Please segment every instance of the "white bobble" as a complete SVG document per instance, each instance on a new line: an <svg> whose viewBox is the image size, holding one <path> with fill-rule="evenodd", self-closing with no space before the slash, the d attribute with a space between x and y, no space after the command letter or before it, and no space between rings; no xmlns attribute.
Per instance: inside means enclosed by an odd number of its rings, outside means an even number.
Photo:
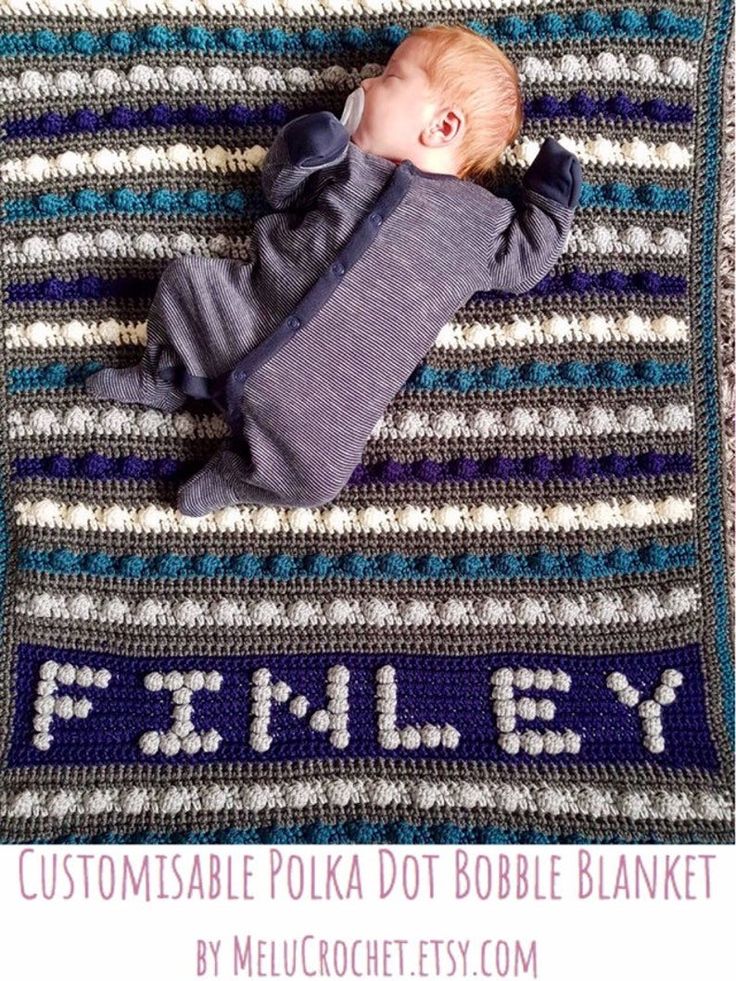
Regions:
<svg viewBox="0 0 736 981"><path fill-rule="evenodd" d="M120 158L119 154L107 148L103 148L92 154L92 163L96 170L104 174L115 174L122 170Z"/></svg>
<svg viewBox="0 0 736 981"><path fill-rule="evenodd" d="M309 722L310 726L314 731L321 732L326 732L330 727L330 718L328 712L325 710L321 709L314 712L311 717Z"/></svg>
<svg viewBox="0 0 736 981"><path fill-rule="evenodd" d="M57 502L45 498L41 501L37 501L33 506L33 513L39 525L43 527L58 527L61 522L61 509Z"/></svg>
<svg viewBox="0 0 736 981"><path fill-rule="evenodd" d="M85 171L84 162L84 158L78 153L74 151L65 151L56 158L56 167L60 173L72 176Z"/></svg>
<svg viewBox="0 0 736 981"><path fill-rule="evenodd" d="M50 660L43 663L39 669L39 677L44 680L52 680L56 678L60 667L57 662Z"/></svg>
<svg viewBox="0 0 736 981"><path fill-rule="evenodd" d="M367 531L380 531L387 527L388 523L386 512L382 509L373 506L369 506L362 511L360 515L360 521L363 528Z"/></svg>
<svg viewBox="0 0 736 981"><path fill-rule="evenodd" d="M654 701L650 700L646 700L639 704L638 709L639 716L643 719L650 719L655 718L659 719L661 715L661 706Z"/></svg>
<svg viewBox="0 0 736 981"><path fill-rule="evenodd" d="M654 696L655 701L661 705L668 705L673 703L676 698L676 694L675 690L667 685L659 685L655 691Z"/></svg>
<svg viewBox="0 0 736 981"><path fill-rule="evenodd" d="M540 144L536 141L530 140L524 144L524 162L530 165L538 155L540 150Z"/></svg>
<svg viewBox="0 0 736 981"><path fill-rule="evenodd" d="M67 232L63 235L60 235L57 244L62 255L68 256L73 258L82 254L82 236L78 235L74 232Z"/></svg>
<svg viewBox="0 0 736 981"><path fill-rule="evenodd" d="M598 159L603 164L610 164L615 161L616 151L613 142L609 139L599 135L595 139L592 144L592 150Z"/></svg>
<svg viewBox="0 0 736 981"><path fill-rule="evenodd" d="M400 737L401 744L405 749L414 750L418 748L421 744L421 739L419 731L414 726L406 726L401 730Z"/></svg>
<svg viewBox="0 0 736 981"><path fill-rule="evenodd" d="M688 83L693 74L690 67L681 57L674 56L667 59L664 63L664 71L678 84L684 84Z"/></svg>
<svg viewBox="0 0 736 981"><path fill-rule="evenodd" d="M554 754L558 754L564 751L565 747L564 737L559 733L551 731L545 731L543 738L543 748L545 753Z"/></svg>
<svg viewBox="0 0 736 981"><path fill-rule="evenodd" d="M611 333L609 323L606 317L598 314L590 314L585 322L589 336L595 340L601 342L607 341L610 337Z"/></svg>
<svg viewBox="0 0 736 981"><path fill-rule="evenodd" d="M281 681L272 686L272 696L275 701L279 703L284 703L289 700L291 693L291 689L285 682Z"/></svg>
<svg viewBox="0 0 736 981"><path fill-rule="evenodd" d="M683 676L679 671L672 669L666 669L662 675L662 683L672 688L677 688L683 684Z"/></svg>
<svg viewBox="0 0 736 981"><path fill-rule="evenodd" d="M525 697L518 700L516 704L516 710L521 718L528 721L535 720L537 713L537 708L536 701L533 699Z"/></svg>
<svg viewBox="0 0 736 981"><path fill-rule="evenodd" d="M166 155L172 163L177 165L177 167L186 167L191 161L194 155L191 147L186 145L186 143L176 143L166 149Z"/></svg>
<svg viewBox="0 0 736 981"><path fill-rule="evenodd" d="M568 76L572 79L580 77L581 73L581 66L580 59L575 55L567 53L563 55L560 60L560 68L563 75Z"/></svg>
<svg viewBox="0 0 736 981"><path fill-rule="evenodd" d="M102 67L93 72L92 77L92 81L96 88L101 91L106 93L111 92L118 86L118 75L112 69Z"/></svg>
<svg viewBox="0 0 736 981"><path fill-rule="evenodd" d="M323 519L325 527L328 531L341 534L348 525L350 519L347 510L341 507L332 507L325 512Z"/></svg>
<svg viewBox="0 0 736 981"><path fill-rule="evenodd" d="M147 755L153 755L159 751L160 743L160 734L154 731L150 731L143 734L140 738L138 744L142 752Z"/></svg>
<svg viewBox="0 0 736 981"><path fill-rule="evenodd" d="M28 326L26 333L28 338L34 346L47 346L53 338L53 331L49 323L42 321L35 321ZM34 239L28 239L24 244L24 251L29 252L25 247ZM34 241L41 242L40 238Z"/></svg>
<svg viewBox="0 0 736 981"><path fill-rule="evenodd" d="M208 753L215 752L221 743L222 737L216 730L211 729L201 735L202 741L202 747L203 751Z"/></svg>
<svg viewBox="0 0 736 981"><path fill-rule="evenodd" d="M154 73L153 69L147 65L143 64L135 64L130 70L128 74L129 79L134 85L146 88L149 86L150 82L153 77Z"/></svg>
<svg viewBox="0 0 736 981"><path fill-rule="evenodd" d="M404 412L401 416L397 424L398 431L400 435L406 438L413 438L419 435L423 427L422 420L418 413L414 412Z"/></svg>
<svg viewBox="0 0 736 981"><path fill-rule="evenodd" d="M25 172L31 177L36 180L42 180L47 174L49 168L48 159L37 154L32 154L25 162Z"/></svg>
<svg viewBox="0 0 736 981"><path fill-rule="evenodd" d="M560 315L555 314L548 319L544 325L545 333L556 340L560 342L570 339L572 332L572 328L570 320Z"/></svg>
<svg viewBox="0 0 736 981"><path fill-rule="evenodd" d="M253 519L255 529L259 532L273 532L279 530L281 526L281 522L278 511L274 508L268 507L261 507L256 512Z"/></svg>
<svg viewBox="0 0 736 981"><path fill-rule="evenodd" d="M654 753L660 753L664 751L665 747L664 738L660 735L646 735L643 740L645 748Z"/></svg>
<svg viewBox="0 0 736 981"><path fill-rule="evenodd" d="M216 692L220 691L223 678L219 671L210 671L205 674L204 679L204 687L209 691Z"/></svg>
<svg viewBox="0 0 736 981"><path fill-rule="evenodd" d="M521 690L526 690L532 687L534 683L534 671L526 668L521 668L514 671L514 686Z"/></svg>
<svg viewBox="0 0 736 981"><path fill-rule="evenodd" d="M222 88L235 82L235 76L230 69L223 65L217 65L206 69L205 75L209 84L213 86Z"/></svg>
<svg viewBox="0 0 736 981"><path fill-rule="evenodd" d="M94 678L93 670L87 666L82 666L76 670L74 682L81 687L88 687L92 686Z"/></svg>
<svg viewBox="0 0 736 981"><path fill-rule="evenodd" d="M83 88L82 76L77 72L67 70L58 73L55 78L56 86L63 95L75 95Z"/></svg>
<svg viewBox="0 0 736 981"><path fill-rule="evenodd" d="M547 519L552 527L567 531L577 527L577 517L575 508L568 504L560 503L553 506L547 510Z"/></svg>
<svg viewBox="0 0 736 981"><path fill-rule="evenodd" d="M523 532L529 531L537 526L537 518L535 510L532 506L524 503L519 503L508 511L507 515L512 527L514 531Z"/></svg>
<svg viewBox="0 0 736 981"><path fill-rule="evenodd" d="M167 74L170 81L177 87L182 88L186 88L196 84L197 82L195 74L188 68L184 66L178 65L170 69Z"/></svg>
<svg viewBox="0 0 736 981"><path fill-rule="evenodd" d="M520 737L521 746L523 750L531 755L539 755L544 749L544 740L542 735L535 731L529 730L522 733Z"/></svg>
<svg viewBox="0 0 736 981"><path fill-rule="evenodd" d="M21 87L34 96L38 96L45 87L45 83L43 77L38 71L32 70L26 70L21 73L20 80Z"/></svg>
<svg viewBox="0 0 736 981"><path fill-rule="evenodd" d="M657 73L657 68L655 59L650 54L642 53L635 57L633 63L637 71L643 80L649 81L655 78Z"/></svg>
<svg viewBox="0 0 736 981"><path fill-rule="evenodd" d="M537 717L544 721L551 721L555 715L555 705L550 699L542 699L537 701L536 706Z"/></svg>
<svg viewBox="0 0 736 981"><path fill-rule="evenodd" d="M643 338L645 330L645 325L641 317L631 311L621 322L621 329L623 334L633 340L638 341Z"/></svg>
<svg viewBox="0 0 736 981"><path fill-rule="evenodd" d="M543 76L543 64L536 56L528 56L522 60L521 71L525 79L529 82L534 82Z"/></svg>
<svg viewBox="0 0 736 981"><path fill-rule="evenodd" d="M441 742L445 748L456 749L459 744L460 738L460 732L452 726L446 723L442 728Z"/></svg>
<svg viewBox="0 0 736 981"><path fill-rule="evenodd" d="M639 703L640 693L636 689L630 686L618 693L618 698L620 702L628 707L634 707Z"/></svg>
<svg viewBox="0 0 736 981"><path fill-rule="evenodd" d="M483 622L495 625L507 622L509 617L509 611L504 601L494 596L490 596L481 603L480 612L480 617Z"/></svg>
<svg viewBox="0 0 736 981"><path fill-rule="evenodd" d="M298 695L291 700L289 704L289 710L296 718L303 718L306 714L309 708L309 703L305 696L301 695Z"/></svg>
<svg viewBox="0 0 736 981"><path fill-rule="evenodd" d="M451 531L455 531L461 529L463 524L462 514L459 508L452 506L445 506L438 511L437 518L437 523L439 527L444 527Z"/></svg>
<svg viewBox="0 0 736 981"><path fill-rule="evenodd" d="M171 731L168 731L160 734L160 751L167 756L172 756L177 754L181 748L181 739Z"/></svg>
<svg viewBox="0 0 736 981"><path fill-rule="evenodd" d="M289 517L289 523L292 530L297 533L307 533L314 527L314 514L310 509L302 507L298 507L291 510Z"/></svg>
<svg viewBox="0 0 736 981"><path fill-rule="evenodd" d="M72 619L83 620L90 620L94 618L95 610L95 605L93 599L89 596L83 594L79 594L68 599L67 608Z"/></svg>
<svg viewBox="0 0 736 981"><path fill-rule="evenodd" d="M566 729L563 735L565 752L570 753L579 753L581 746L581 738L579 734Z"/></svg>
<svg viewBox="0 0 736 981"><path fill-rule="evenodd" d="M650 151L648 146L644 141L636 137L624 145L624 151L634 164L639 167L646 167L650 160Z"/></svg>
<svg viewBox="0 0 736 981"><path fill-rule="evenodd" d="M72 528L81 529L85 530L94 528L95 524L95 515L93 510L86 505L79 503L69 508L68 515L69 522Z"/></svg>
<svg viewBox="0 0 736 981"><path fill-rule="evenodd" d="M618 61L615 55L610 52L601 52L595 59L596 68L606 80L617 78L619 77L619 70Z"/></svg>
<svg viewBox="0 0 736 981"><path fill-rule="evenodd" d="M491 437L499 431L499 425L497 413L482 409L473 415L472 420L473 427L478 434L485 438Z"/></svg>
<svg viewBox="0 0 736 981"><path fill-rule="evenodd" d="M563 692L569 692L571 687L571 678L566 672L559 670L554 674L553 681L553 685L556 690Z"/></svg>

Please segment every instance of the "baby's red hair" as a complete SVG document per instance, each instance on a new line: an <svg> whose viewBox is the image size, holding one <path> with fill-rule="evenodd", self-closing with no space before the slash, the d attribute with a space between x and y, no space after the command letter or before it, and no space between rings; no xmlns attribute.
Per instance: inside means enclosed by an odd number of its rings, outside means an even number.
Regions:
<svg viewBox="0 0 736 981"><path fill-rule="evenodd" d="M458 25L432 24L415 29L408 36L426 41L426 59L424 64L432 89L449 102L457 104L465 115L466 127L458 152L458 177L465 179L483 178L495 170L506 147L516 140L523 124L523 101L517 68L495 43L465 27Z"/></svg>

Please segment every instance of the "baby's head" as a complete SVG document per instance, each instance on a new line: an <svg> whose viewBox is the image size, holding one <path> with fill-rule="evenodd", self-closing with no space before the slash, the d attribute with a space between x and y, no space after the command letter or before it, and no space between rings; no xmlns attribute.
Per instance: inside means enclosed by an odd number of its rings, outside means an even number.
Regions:
<svg viewBox="0 0 736 981"><path fill-rule="evenodd" d="M523 104L517 71L505 54L492 42L462 26L432 25L415 29L395 50L381 75L363 80L365 104L360 123L350 138L365 152L385 157L395 162L409 158L418 168L432 172L454 174L463 179L481 178L494 170L505 148L516 139L523 121Z"/></svg>

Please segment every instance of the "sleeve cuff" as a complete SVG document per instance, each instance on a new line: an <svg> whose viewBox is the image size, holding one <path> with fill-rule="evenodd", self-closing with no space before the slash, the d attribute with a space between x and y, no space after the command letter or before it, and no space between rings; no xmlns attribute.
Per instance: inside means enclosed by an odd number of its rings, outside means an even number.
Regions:
<svg viewBox="0 0 736 981"><path fill-rule="evenodd" d="M530 166L523 179L524 186L566 207L575 208L579 201L582 179L581 167L577 157L551 137L547 137L538 154Z"/></svg>

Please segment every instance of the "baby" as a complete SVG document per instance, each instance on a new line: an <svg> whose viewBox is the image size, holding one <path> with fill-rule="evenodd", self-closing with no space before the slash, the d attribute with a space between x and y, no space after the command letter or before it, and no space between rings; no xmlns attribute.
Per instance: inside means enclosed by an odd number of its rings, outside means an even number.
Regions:
<svg viewBox="0 0 736 981"><path fill-rule="evenodd" d="M347 484L378 421L451 318L477 291L500 290L520 295L539 282L562 254L579 197L581 177L578 159L549 137L525 174L518 209L472 180L493 172L505 148L517 138L522 122L522 102L516 70L499 48L467 28L440 25L417 28L394 51L381 76L366 78L348 100L341 120L326 110L291 119L277 134L263 161L260 183L275 212L257 220L251 236L252 263L192 256L175 259L163 271L148 317L147 344L140 364L121 369L105 368L86 380L89 395L175 411L190 398L212 400L228 419L232 433L209 461L178 489L177 504L183 515L200 516L229 505L248 504L315 507L331 502Z"/></svg>

